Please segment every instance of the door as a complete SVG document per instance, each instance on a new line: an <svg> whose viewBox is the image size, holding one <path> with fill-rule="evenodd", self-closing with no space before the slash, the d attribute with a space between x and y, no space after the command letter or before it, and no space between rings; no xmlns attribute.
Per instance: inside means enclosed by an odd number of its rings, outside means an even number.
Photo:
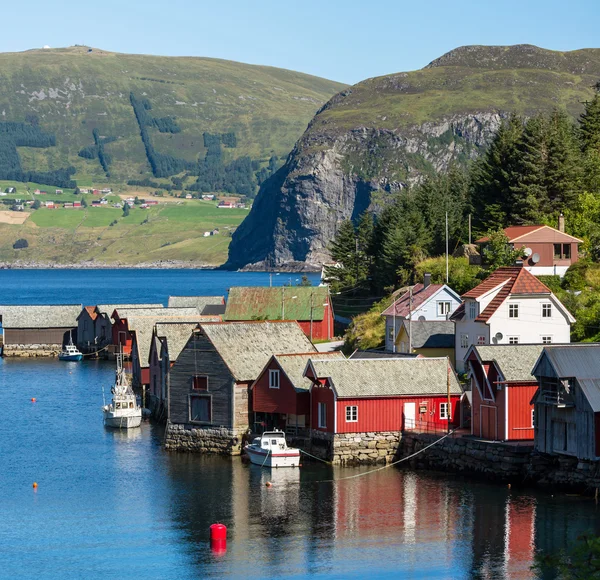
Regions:
<svg viewBox="0 0 600 580"><path fill-rule="evenodd" d="M480 407L481 434L481 438L489 440L495 440L498 438L497 433L497 410L495 407L485 406Z"/></svg>
<svg viewBox="0 0 600 580"><path fill-rule="evenodd" d="M414 429L415 427L416 407L416 403L412 402L408 402L404 404L404 430Z"/></svg>

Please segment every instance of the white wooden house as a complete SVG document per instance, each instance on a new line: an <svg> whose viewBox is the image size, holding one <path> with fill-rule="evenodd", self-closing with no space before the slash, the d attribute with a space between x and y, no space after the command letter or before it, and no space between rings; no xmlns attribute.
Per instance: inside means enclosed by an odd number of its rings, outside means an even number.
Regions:
<svg viewBox="0 0 600 580"><path fill-rule="evenodd" d="M550 289L524 268L517 266L499 268L480 284L462 296L463 303L450 318L455 322L455 341L456 367L458 371L464 371L465 367L464 359L471 345L510 344L537 344L570 343L570 325L576 321Z"/></svg>

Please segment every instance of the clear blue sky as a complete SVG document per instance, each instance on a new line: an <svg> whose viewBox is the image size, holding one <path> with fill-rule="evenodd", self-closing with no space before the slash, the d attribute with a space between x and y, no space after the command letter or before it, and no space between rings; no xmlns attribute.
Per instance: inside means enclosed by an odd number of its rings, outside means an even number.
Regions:
<svg viewBox="0 0 600 580"><path fill-rule="evenodd" d="M600 0L363 0L210 0L100 0L19 0L2 3L3 32L0 36L0 52L20 51L45 45L56 47L84 44L118 52L215 57L292 69L352 84L369 77L420 68L435 58L457 46L472 44L490 45L528 43L555 50L600 47Z"/></svg>

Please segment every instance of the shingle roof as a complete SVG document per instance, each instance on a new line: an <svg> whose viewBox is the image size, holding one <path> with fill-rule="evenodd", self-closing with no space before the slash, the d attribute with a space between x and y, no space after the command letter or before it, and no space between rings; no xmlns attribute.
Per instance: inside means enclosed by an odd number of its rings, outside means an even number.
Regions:
<svg viewBox="0 0 600 580"><path fill-rule="evenodd" d="M536 381L531 372L545 345L517 344L519 345L502 345L474 346L473 348L482 362L494 362L506 380L511 382Z"/></svg>
<svg viewBox="0 0 600 580"><path fill-rule="evenodd" d="M354 359L377 359L400 358L416 358L422 356L416 353L402 353L398 352L394 353L385 351L370 349L372 350L361 350L357 349L351 354L349 358Z"/></svg>
<svg viewBox="0 0 600 580"><path fill-rule="evenodd" d="M411 339L411 346L416 349L423 348L454 348L455 336L455 324L451 321L411 321L403 320L405 331L408 335L410 327Z"/></svg>
<svg viewBox="0 0 600 580"><path fill-rule="evenodd" d="M82 310L82 304L71 304L69 305L50 305L20 306L16 305L10 306L0 306L0 313L3 328L77 328L77 319Z"/></svg>
<svg viewBox="0 0 600 580"><path fill-rule="evenodd" d="M316 357L320 360L345 359L344 354L338 351L322 353L282 354L275 355L275 359L297 391L306 391L310 389L311 382L308 378L304 377L304 371L309 360Z"/></svg>
<svg viewBox="0 0 600 580"><path fill-rule="evenodd" d="M387 396L410 396L445 395L447 391L447 383L449 360L445 358L401 358L366 360L362 359L330 360L313 359L310 363L318 378L329 378L338 397ZM463 394L454 372L450 371L450 394Z"/></svg>
<svg viewBox="0 0 600 580"><path fill-rule="evenodd" d="M258 376L270 357L275 354L305 353L317 351L296 322L266 322L224 323L201 324L201 330L208 338L217 350L237 381L254 381Z"/></svg>
<svg viewBox="0 0 600 580"><path fill-rule="evenodd" d="M196 307L201 314L223 314L225 311L225 303L224 296L169 296L168 303L168 307Z"/></svg>
<svg viewBox="0 0 600 580"><path fill-rule="evenodd" d="M530 242L572 242L582 243L582 240L546 225L523 225L521 226L509 226L503 230L510 243L522 241L523 243ZM489 237L485 236L476 241L476 243L484 243L489 241Z"/></svg>
<svg viewBox="0 0 600 580"><path fill-rule="evenodd" d="M157 303L155 304L98 304L96 307L97 311L100 315L104 315L111 318L114 311L122 309L146 309L150 308L154 309L159 308L163 308L162 304Z"/></svg>
<svg viewBox="0 0 600 580"><path fill-rule="evenodd" d="M193 331L199 325L196 322L186 323L161 322L156 324L156 336L162 338L166 339L170 362L174 363L187 343Z"/></svg>
<svg viewBox="0 0 600 580"><path fill-rule="evenodd" d="M417 309L443 287L443 284L430 284L426 287L421 283L414 285L412 292L412 309L413 311ZM383 312L381 316L394 316L394 310L396 316L408 317L410 310L409 301L410 303L410 290L405 293Z"/></svg>
<svg viewBox="0 0 600 580"><path fill-rule="evenodd" d="M323 321L325 308L323 304L328 303L329 291L327 287L309 287L293 286L291 287L232 287L229 292L224 319L228 321L271 320L311 320L311 302L312 304L312 319L316 321Z"/></svg>

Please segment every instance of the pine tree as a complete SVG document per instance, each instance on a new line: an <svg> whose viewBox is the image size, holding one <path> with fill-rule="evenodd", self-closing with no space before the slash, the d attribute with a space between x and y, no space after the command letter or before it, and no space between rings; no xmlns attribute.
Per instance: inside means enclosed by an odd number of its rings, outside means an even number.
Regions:
<svg viewBox="0 0 600 580"><path fill-rule="evenodd" d="M334 291L356 287L357 282L357 278L356 274L358 261L358 241L353 223L349 220L345 220L341 224L335 238L331 244L330 249L331 256L337 266L326 267L326 277L329 281Z"/></svg>
<svg viewBox="0 0 600 580"><path fill-rule="evenodd" d="M582 149L585 153L592 148L600 153L600 94L597 92L592 100L586 103L585 111L580 115L579 124L579 133Z"/></svg>

